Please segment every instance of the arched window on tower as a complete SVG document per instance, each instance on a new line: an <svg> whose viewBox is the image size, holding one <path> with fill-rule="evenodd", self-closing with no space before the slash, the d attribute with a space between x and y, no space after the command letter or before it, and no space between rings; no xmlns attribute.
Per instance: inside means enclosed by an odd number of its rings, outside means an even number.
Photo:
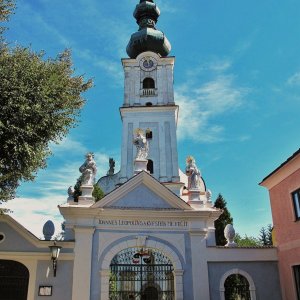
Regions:
<svg viewBox="0 0 300 300"><path fill-rule="evenodd" d="M155 83L153 79L153 78L148 77L144 79L143 82L143 89L154 89L155 87Z"/></svg>
<svg viewBox="0 0 300 300"><path fill-rule="evenodd" d="M140 95L148 97L155 96L156 92L155 86L155 82L153 78L148 77L144 79L142 83L142 94Z"/></svg>
<svg viewBox="0 0 300 300"><path fill-rule="evenodd" d="M150 158L149 160L148 158L147 169L150 173L151 174L153 174L154 167L153 162Z"/></svg>
<svg viewBox="0 0 300 300"><path fill-rule="evenodd" d="M148 128L146 131L146 139L152 139L152 131Z"/></svg>

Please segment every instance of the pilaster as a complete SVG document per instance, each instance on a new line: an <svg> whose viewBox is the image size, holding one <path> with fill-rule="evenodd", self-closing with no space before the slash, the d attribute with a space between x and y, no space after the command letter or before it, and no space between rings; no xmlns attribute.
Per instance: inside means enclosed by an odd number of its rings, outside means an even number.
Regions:
<svg viewBox="0 0 300 300"><path fill-rule="evenodd" d="M206 232L199 228L191 228L190 231L191 246L192 258L192 265L193 287L193 292L194 300L205 300L210 299L209 288L208 268L206 258L206 238L205 240Z"/></svg>
<svg viewBox="0 0 300 300"><path fill-rule="evenodd" d="M100 283L101 287L100 296L100 300L107 300L109 297L109 284L110 270L108 269L104 269L99 272L100 277Z"/></svg>
<svg viewBox="0 0 300 300"><path fill-rule="evenodd" d="M184 300L183 295L183 276L184 270L174 270L173 273L174 277L175 291L175 299L178 300Z"/></svg>
<svg viewBox="0 0 300 300"><path fill-rule="evenodd" d="M90 291L91 273L92 251L92 242L94 231L96 229L89 227L74 227L75 235L75 246L74 251L75 255L74 258L73 279L72 300L90 299Z"/></svg>

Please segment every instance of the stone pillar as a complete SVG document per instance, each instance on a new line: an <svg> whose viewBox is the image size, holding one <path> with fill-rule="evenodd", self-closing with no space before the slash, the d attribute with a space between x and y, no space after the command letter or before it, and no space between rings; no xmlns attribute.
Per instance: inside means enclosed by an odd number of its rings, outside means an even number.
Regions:
<svg viewBox="0 0 300 300"><path fill-rule="evenodd" d="M172 182L178 182L180 181L179 172L178 159L177 146L176 127L175 122L171 122L173 123L170 123L170 130L171 140L172 158ZM175 116L177 113L178 112L175 112Z"/></svg>
<svg viewBox="0 0 300 300"><path fill-rule="evenodd" d="M183 295L183 276L184 270L174 270L173 272L174 276L175 292L175 299L178 300L184 300Z"/></svg>
<svg viewBox="0 0 300 300"><path fill-rule="evenodd" d="M188 193L189 201L188 199L188 204L192 207L197 210L198 209L202 207L203 207L203 200L200 199L201 192L200 189L190 189Z"/></svg>
<svg viewBox="0 0 300 300"><path fill-rule="evenodd" d="M129 106L130 104L129 100L131 95L132 86L131 85L133 84L131 78L131 68L129 67L124 67L124 101L124 106Z"/></svg>
<svg viewBox="0 0 300 300"><path fill-rule="evenodd" d="M101 270L99 276L100 274L100 282L101 288L100 295L101 293L100 300L105 300L109 299L109 284L110 270L108 269L103 269L105 270Z"/></svg>
<svg viewBox="0 0 300 300"><path fill-rule="evenodd" d="M164 83L165 81L163 79L163 67L161 66L157 66L157 73L156 87L158 92L157 97L157 101L158 105L163 105L164 95Z"/></svg>
<svg viewBox="0 0 300 300"><path fill-rule="evenodd" d="M128 155L127 155L129 139L129 135L131 135L132 138L133 126L133 124L131 123L127 123L127 121L125 117L123 119L123 125L122 142L121 161L120 180L120 182L121 184L126 182L128 180L127 173Z"/></svg>
<svg viewBox="0 0 300 300"><path fill-rule="evenodd" d="M90 299L90 292L91 272L92 250L92 243L94 231L96 229L89 227L74 227L75 235L75 246L74 251L75 255L74 260L73 277L72 300L77 300Z"/></svg>
<svg viewBox="0 0 300 300"><path fill-rule="evenodd" d="M191 249L192 255L192 265L193 287L193 292L194 300L205 300L210 299L208 269L206 257L207 248L206 247L206 240L205 238L206 232L200 229L190 228Z"/></svg>
<svg viewBox="0 0 300 300"><path fill-rule="evenodd" d="M95 202L95 198L92 195L93 189L94 189L92 185L82 185L80 188L82 192L82 195L78 197L78 203L80 204L84 204L89 205L94 203Z"/></svg>
<svg viewBox="0 0 300 300"><path fill-rule="evenodd" d="M147 173L147 166L148 160L146 159L135 159L134 162L134 175L135 175L141 172L142 171L146 171Z"/></svg>
<svg viewBox="0 0 300 300"><path fill-rule="evenodd" d="M166 182L168 181L167 172L167 166L166 168L167 160L169 159L166 155L166 151L167 147L166 142L166 128L165 130L166 123L165 125L166 122L159 124L159 181L162 182Z"/></svg>

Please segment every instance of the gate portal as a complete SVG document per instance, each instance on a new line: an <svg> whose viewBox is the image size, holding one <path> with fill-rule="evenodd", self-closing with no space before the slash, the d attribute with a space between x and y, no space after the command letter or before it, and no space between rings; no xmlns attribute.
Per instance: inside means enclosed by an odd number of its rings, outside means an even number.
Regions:
<svg viewBox="0 0 300 300"><path fill-rule="evenodd" d="M28 291L29 273L28 269L22 264L16 261L8 260L0 260L0 300L26 300Z"/></svg>
<svg viewBox="0 0 300 300"><path fill-rule="evenodd" d="M109 298L111 300L163 300L174 300L174 286L173 265L169 258L162 253L154 249L134 248L128 248L118 253L112 260L110 265Z"/></svg>
<svg viewBox="0 0 300 300"><path fill-rule="evenodd" d="M245 277L239 274L231 274L233 275L228 276L224 283L225 291L225 300L251 300L250 292L249 287L249 283Z"/></svg>

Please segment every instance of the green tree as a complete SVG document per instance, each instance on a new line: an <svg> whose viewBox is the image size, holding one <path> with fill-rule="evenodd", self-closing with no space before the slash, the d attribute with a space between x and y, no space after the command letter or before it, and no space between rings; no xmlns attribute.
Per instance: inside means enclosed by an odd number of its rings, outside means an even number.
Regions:
<svg viewBox="0 0 300 300"><path fill-rule="evenodd" d="M0 0L0 22L4 22L8 20L10 15L14 9L15 8L15 4L13 0ZM5 28L6 27L0 26L0 35L3 33L3 32ZM0 40L2 39L1 36L0 36Z"/></svg>
<svg viewBox="0 0 300 300"><path fill-rule="evenodd" d="M227 208L227 203L221 194L219 194L214 204L215 207L223 210L223 212L219 219L215 221L215 229L216 244L222 246L226 244L227 242L224 236L224 229L227 224L231 224L233 223L233 219L230 214L230 213Z"/></svg>
<svg viewBox="0 0 300 300"><path fill-rule="evenodd" d="M73 197L75 202L78 202L78 197L82 195L82 193L80 189L81 183L81 179L82 181L81 175L77 180L75 185L74 186L74 192Z"/></svg>
<svg viewBox="0 0 300 300"><path fill-rule="evenodd" d="M74 75L70 51L66 50L54 59L44 59L44 52L36 53L29 48L18 47L10 48L4 40L2 34L4 27L0 27L0 140L0 203L14 197L17 188L21 181L33 180L38 170L46 167L46 159L51 153L49 146L50 141L57 143L66 136L70 129L76 125L80 111L85 101L80 95L92 86L92 80L85 81L83 77ZM7 21L15 6L14 0L0 0L0 22Z"/></svg>
<svg viewBox="0 0 300 300"><path fill-rule="evenodd" d="M74 195L73 193L74 201L77 202L78 202L78 197L82 195L80 188L82 181L82 177L80 176L77 180L77 181L74 187ZM96 202L100 200L104 197L104 193L100 187L96 184L94 184L93 187L94 187L92 195L95 199Z"/></svg>
<svg viewBox="0 0 300 300"><path fill-rule="evenodd" d="M104 197L104 193L100 187L96 184L94 184L94 189L92 194L95 199L96 203L97 202L103 198Z"/></svg>
<svg viewBox="0 0 300 300"><path fill-rule="evenodd" d="M268 224L267 227L267 237L268 245L273 245L273 226L270 224Z"/></svg>
<svg viewBox="0 0 300 300"><path fill-rule="evenodd" d="M273 245L272 236L272 229L273 229L271 224L269 224L265 227L263 227L260 229L260 233L258 238L261 243L261 244L266 246L269 245Z"/></svg>
<svg viewBox="0 0 300 300"><path fill-rule="evenodd" d="M261 246L261 243L259 239L252 236L243 235L245 236L243 238L240 234L236 233L234 241L236 242L238 246L243 247L256 247Z"/></svg>
<svg viewBox="0 0 300 300"><path fill-rule="evenodd" d="M259 239L263 245L267 245L268 244L267 237L267 233L265 227L263 227L260 229L259 238Z"/></svg>
<svg viewBox="0 0 300 300"><path fill-rule="evenodd" d="M92 86L92 80L85 81L83 77L74 75L70 51L66 50L53 59L44 59L44 52L36 53L29 48L18 47L10 48L1 36L5 27L0 27L0 38L0 140L0 203L14 197L17 188L21 181L33 180L38 170L46 167L46 159L51 153L49 146L50 141L57 143L66 136L70 129L76 125L80 111L85 101L80 95ZM14 8L14 0L0 0L0 22L7 21Z"/></svg>
<svg viewBox="0 0 300 300"><path fill-rule="evenodd" d="M82 76L73 76L73 72L70 51L65 51L55 59L43 59L44 53L35 53L29 49L18 47L11 50L3 43L0 47L0 135L1 139L0 148L0 202L13 198L20 181L33 180L39 168L46 168L46 158L50 155L49 142L59 142L69 131L76 124L78 115L85 101L80 94L92 86L91 80L85 82Z"/></svg>

